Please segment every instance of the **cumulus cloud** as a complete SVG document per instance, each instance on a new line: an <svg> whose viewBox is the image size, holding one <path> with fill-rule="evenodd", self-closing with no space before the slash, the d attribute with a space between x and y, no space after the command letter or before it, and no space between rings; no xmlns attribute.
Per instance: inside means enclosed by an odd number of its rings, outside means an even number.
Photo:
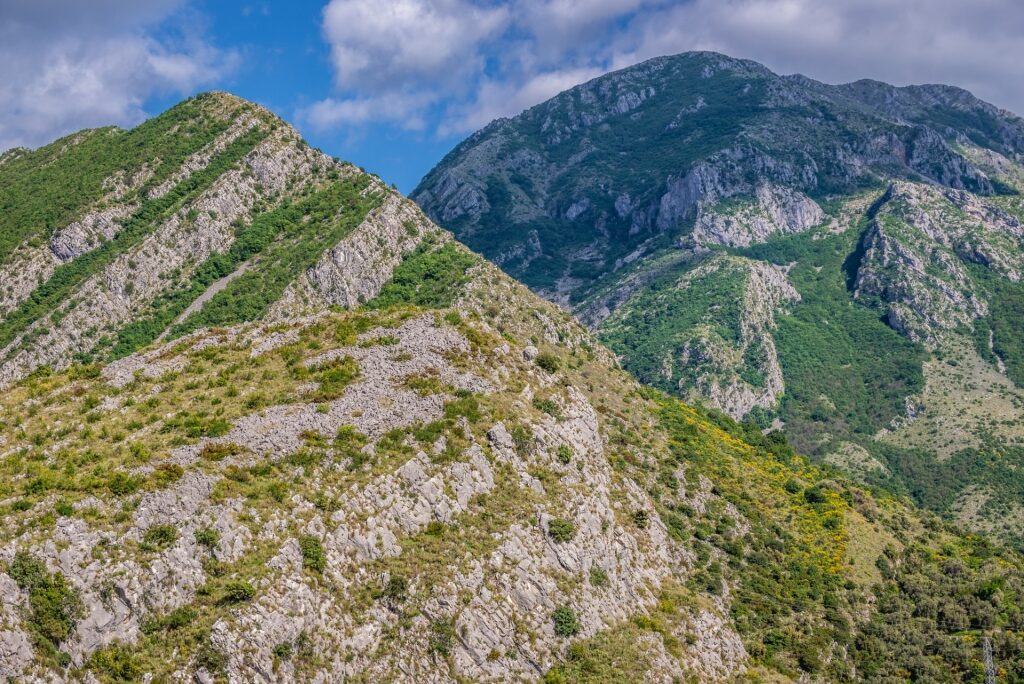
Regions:
<svg viewBox="0 0 1024 684"><path fill-rule="evenodd" d="M432 83L442 79L454 85L462 78L481 67L479 49L480 43L505 26L510 18L507 8L478 6L465 0L395 0L391 2L369 3L364 0L334 0L324 10L324 33L331 47L332 59L339 85L374 91L402 88L428 77Z"/></svg>
<svg viewBox="0 0 1024 684"><path fill-rule="evenodd" d="M315 128L321 130L341 125L358 125L375 122L397 124L408 130L421 130L427 125L421 112L432 100L429 94L423 92L409 93L386 93L375 96L344 99L329 98L321 100L302 110L301 117Z"/></svg>
<svg viewBox="0 0 1024 684"><path fill-rule="evenodd" d="M0 150L15 146L34 147L84 127L113 124L132 126L148 116L142 107L149 96L168 93L185 94L233 69L239 56L212 47L193 28L175 33L173 41L156 37L156 28L182 8L182 0L137 0L131 4L114 0L0 0L0 60L6 74L0 82Z"/></svg>
<svg viewBox="0 0 1024 684"><path fill-rule="evenodd" d="M595 75L657 56L692 50L714 50L759 61L781 73L801 73L830 83L872 78L899 84L941 82L962 86L999 105L1024 113L1024 91L1016 87L1024 57L1024 7L1016 0L977 0L971 3L949 0L862 0L855 3L812 0L505 0L395 0L371 5L360 0L330 0L323 13L323 34L330 45L337 86L336 95L303 111L302 116L318 129L384 120L411 129L431 128L443 136L471 131L496 117L513 115Z"/></svg>
<svg viewBox="0 0 1024 684"><path fill-rule="evenodd" d="M432 125L440 135L467 132L496 117L514 114L604 70L591 45L607 37L610 25L636 14L643 7L665 7L665 0L513 0L501 4L488 0L398 0L372 5L361 0L332 0L323 11L323 33L330 46L338 94L299 111L299 117L319 129L387 120L409 130ZM373 105L381 106L375 116Z"/></svg>

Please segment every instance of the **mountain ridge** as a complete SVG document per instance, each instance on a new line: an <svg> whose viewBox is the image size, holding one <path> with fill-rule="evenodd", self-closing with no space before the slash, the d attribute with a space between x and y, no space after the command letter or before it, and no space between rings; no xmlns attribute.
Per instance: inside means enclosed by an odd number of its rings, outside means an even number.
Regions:
<svg viewBox="0 0 1024 684"><path fill-rule="evenodd" d="M25 682L220 681L546 681L883 681L910 676L938 681L984 680L983 634L1006 678L1024 678L1023 560L1013 551L958 531L895 497L858 485L795 454L783 439L639 385L586 329L434 226L416 206L368 175L309 149L280 126L272 144L217 153L174 176L218 135L202 117L184 117L203 131L164 168L149 157L156 180L128 198L116 235L66 262L101 266L69 273L60 297L29 294L0 314L0 327L18 310L22 330L44 325L23 302L59 300L67 314L50 329L20 339L19 358L53 362L14 366L0 400L0 674ZM50 250L81 242L51 239L97 206L66 201L61 226L37 220L20 248ZM129 288L146 257L164 268L163 288ZM3 195L18 184L1 184L0 200L33 216L39 197ZM76 311L97 311L107 330L71 327ZM76 161L54 176L81 177L93 168ZM121 302L124 318L104 313L103 302ZM78 262L97 249L109 260Z"/></svg>
<svg viewBox="0 0 1024 684"><path fill-rule="evenodd" d="M978 463L998 452L1024 465L1024 413L994 408L991 415L963 405L966 422L955 418L932 389L949 381L926 377L948 353L978 372L972 383L991 371L1010 379L986 400L991 406L1021 406L1020 324L1021 190L1024 186L1024 120L952 86L894 86L867 80L832 86L800 76L780 76L755 63L711 53L686 53L655 59L599 77L472 135L430 172L412 194L428 215L538 293L578 314L643 382L769 427L783 427L798 449L818 459L848 462L844 455L863 449L882 467L852 472L955 516L981 487L990 502L983 516L999 522L1021 493L1019 477L987 477ZM941 432L930 439L907 426L919 417L958 436L957 465L937 476L922 472L925 461L951 450ZM1003 531L1019 541L1021 533L1014 522ZM690 276L711 268L719 275L709 279ZM776 301L766 316L758 302Z"/></svg>

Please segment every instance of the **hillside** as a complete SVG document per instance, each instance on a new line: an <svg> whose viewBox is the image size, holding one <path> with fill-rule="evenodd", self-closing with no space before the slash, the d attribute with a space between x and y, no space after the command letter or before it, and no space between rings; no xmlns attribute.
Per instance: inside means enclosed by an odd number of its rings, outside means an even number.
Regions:
<svg viewBox="0 0 1024 684"><path fill-rule="evenodd" d="M191 100L132 131L86 132L41 150L5 155L4 205L19 215L20 242L3 256L7 274L30 271L40 284L12 286L2 325L10 340L0 412L0 676L17 681L517 681L574 682L649 681L983 681L985 643L1004 681L1024 681L1024 564L1017 554L962 534L891 496L875 494L795 455L784 440L638 385L581 325L451 239L413 205L371 177L309 149L288 126L253 105L215 93ZM99 136L106 152L127 155L126 137L166 129L176 141L189 121L215 121L222 131L152 158L65 157ZM248 123L263 137L236 148L224 136ZM79 253L60 252L63 237L98 233ZM182 161L175 171L156 171L172 157ZM44 309L58 301L60 321Z"/></svg>
<svg viewBox="0 0 1024 684"><path fill-rule="evenodd" d="M952 87L934 85L899 88L868 80L834 87L800 76L780 76L757 64L709 52L654 59L578 86L511 119L496 120L454 149L411 195L431 218L540 294L575 312L641 381L765 427L783 427L797 450L897 492L966 525L1024 542L1024 388L1024 290L1020 284L1024 250L1024 121Z"/></svg>

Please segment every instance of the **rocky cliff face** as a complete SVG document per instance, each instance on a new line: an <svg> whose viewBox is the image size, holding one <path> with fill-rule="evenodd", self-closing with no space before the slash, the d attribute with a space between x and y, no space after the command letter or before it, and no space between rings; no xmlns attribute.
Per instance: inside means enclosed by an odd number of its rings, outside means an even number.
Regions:
<svg viewBox="0 0 1024 684"><path fill-rule="evenodd" d="M920 489L922 455L888 451L873 436L906 419L924 385L926 359L967 342L996 371L1024 387L1024 349L1013 340L1024 335L1021 277L1024 162L1024 120L952 87L932 86L898 88L868 80L834 87L799 76L779 76L754 63L710 53L690 53L652 60L584 83L511 119L495 121L454 149L412 193L427 214L545 297L573 311L619 354L624 366L646 382L767 427L785 425L800 448L822 458L865 448L884 468L870 471L900 491ZM714 253L742 258L750 273L787 273L792 296L754 277L745 285ZM784 303L751 336L750 300ZM958 454L973 464L986 457L967 449L985 429L976 426ZM921 499L952 515L952 499L945 493ZM1012 447L1015 462L1024 465L1018 437L982 449ZM1012 419L1013 433L1024 440L1024 424ZM932 457L947 450L928 446Z"/></svg>
<svg viewBox="0 0 1024 684"><path fill-rule="evenodd" d="M889 324L913 339L936 345L948 331L971 327L976 319L987 317L988 307L968 270L970 265L980 266L995 277L1018 283L1024 256L1024 227L1018 217L970 193L901 182L892 184L862 240L863 254L856 275L854 297L875 296L884 302Z"/></svg>
<svg viewBox="0 0 1024 684"><path fill-rule="evenodd" d="M578 299L586 295L594 280L621 267L618 260L662 235L690 231L696 218L698 238L738 246L784 232L806 231L823 218L805 195L821 196L852 191L890 176L932 180L944 186L985 194L996 192L1003 181L965 147L982 148L1014 164L1021 161L1024 122L959 90L933 87L899 89L875 82L832 87L803 77L781 77L756 64L711 53L691 53L652 60L578 86L509 120L498 120L461 143L412 193L429 215L488 256L506 255L505 269L541 292ZM754 205L750 215L726 219L716 204ZM519 256L537 251L535 259Z"/></svg>
<svg viewBox="0 0 1024 684"><path fill-rule="evenodd" d="M784 381L773 337L776 313L801 298L780 268L761 262L737 257L713 256L680 277L672 287L660 288L654 294L638 297L628 306L622 307L601 325L605 335L616 348L632 349L641 354L648 347L664 348L660 376L654 384L675 390L692 401L707 401L710 405L731 415L744 416L756 408L769 409L775 407L784 390ZM684 306L696 309L694 318L679 315ZM645 324L650 321L660 321L657 331ZM664 346L665 338L673 340L673 347Z"/></svg>
<svg viewBox="0 0 1024 684"><path fill-rule="evenodd" d="M217 681L731 681L741 676L797 681L895 677L909 662L915 677L954 682L981 666L982 651L960 637L956 609L968 594L974 618L1020 630L1021 558L958 536L934 518L815 469L778 440L639 386L584 328L451 239L413 205L370 177L308 149L288 128L251 105L217 94L198 101L226 106L248 124L224 123L170 170L154 160L118 227L96 244L75 237L104 224L92 203L11 251L69 257L0 320L10 345L0 419L0 677L26 682ZM775 390L778 377L736 380L738 356L758 356L771 366L774 319L798 298L783 270L749 259L718 256L674 281L684 300L699 280L728 274L741 333L714 348L724 360L717 383L731 397ZM1020 641L994 638L998 660L1019 672L1024 655ZM33 313L60 292L62 320L50 326ZM909 587L932 586L930 609L910 611ZM965 564L951 569L936 562L953 548ZM878 612L874 584L892 610ZM702 310L700 322L711 331L717 324Z"/></svg>
<svg viewBox="0 0 1024 684"><path fill-rule="evenodd" d="M39 228L0 260L0 277L6 285L0 311L4 314L0 368L0 384L15 380L42 366L60 370L74 361L121 355L183 323L187 317L201 318L203 305L244 272L244 283L273 278L266 303L240 318L261 316L311 301L349 306L374 296L403 254L415 248L422 236L420 213L400 208L381 183L309 147L294 130L266 111L225 94L210 94L161 116L169 119L191 104L188 116L223 129L156 184L149 164L119 169L101 181L101 197L77 210L79 216L65 226ZM336 194L346 188L362 203L349 217L334 211L303 214L308 225L288 236L284 247L272 245L263 222L280 223L284 215L314 198ZM329 255L309 242L338 230L351 233ZM339 282L330 265L347 255L361 264L349 271L354 282ZM145 332L131 329L149 318ZM208 275L223 272L225 277L215 282ZM280 291L294 277L295 285Z"/></svg>

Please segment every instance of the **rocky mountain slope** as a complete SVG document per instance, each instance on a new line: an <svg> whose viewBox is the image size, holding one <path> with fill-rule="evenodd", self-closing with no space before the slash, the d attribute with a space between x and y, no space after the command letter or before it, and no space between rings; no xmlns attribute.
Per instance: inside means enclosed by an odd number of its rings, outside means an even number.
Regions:
<svg viewBox="0 0 1024 684"><path fill-rule="evenodd" d="M1024 680L1024 560L977 537L961 536L934 516L810 465L779 438L641 387L583 327L451 239L409 202L367 175L309 149L289 127L254 105L214 93L185 103L135 130L86 132L38 151L4 155L3 206L22 218L3 258L8 305L0 324L8 339L0 421L0 677L21 682L578 681L983 681L986 643L1004 681ZM760 317L735 347L761 346L769 308L793 296L774 269L730 257L705 268L772 283L776 299L749 302ZM131 157L143 132L161 155ZM84 144L102 145L103 153L73 157Z"/></svg>
<svg viewBox="0 0 1024 684"><path fill-rule="evenodd" d="M1024 540L1024 479L1016 473L1024 463L1024 292L1020 280L1024 246L1024 120L978 100L965 91L945 86L894 87L868 80L834 87L799 76L779 76L757 64L710 53L691 53L649 61L578 86L511 119L497 120L454 149L412 193L428 215L540 294L576 312L642 381L766 427L784 425L796 447L977 527Z"/></svg>

